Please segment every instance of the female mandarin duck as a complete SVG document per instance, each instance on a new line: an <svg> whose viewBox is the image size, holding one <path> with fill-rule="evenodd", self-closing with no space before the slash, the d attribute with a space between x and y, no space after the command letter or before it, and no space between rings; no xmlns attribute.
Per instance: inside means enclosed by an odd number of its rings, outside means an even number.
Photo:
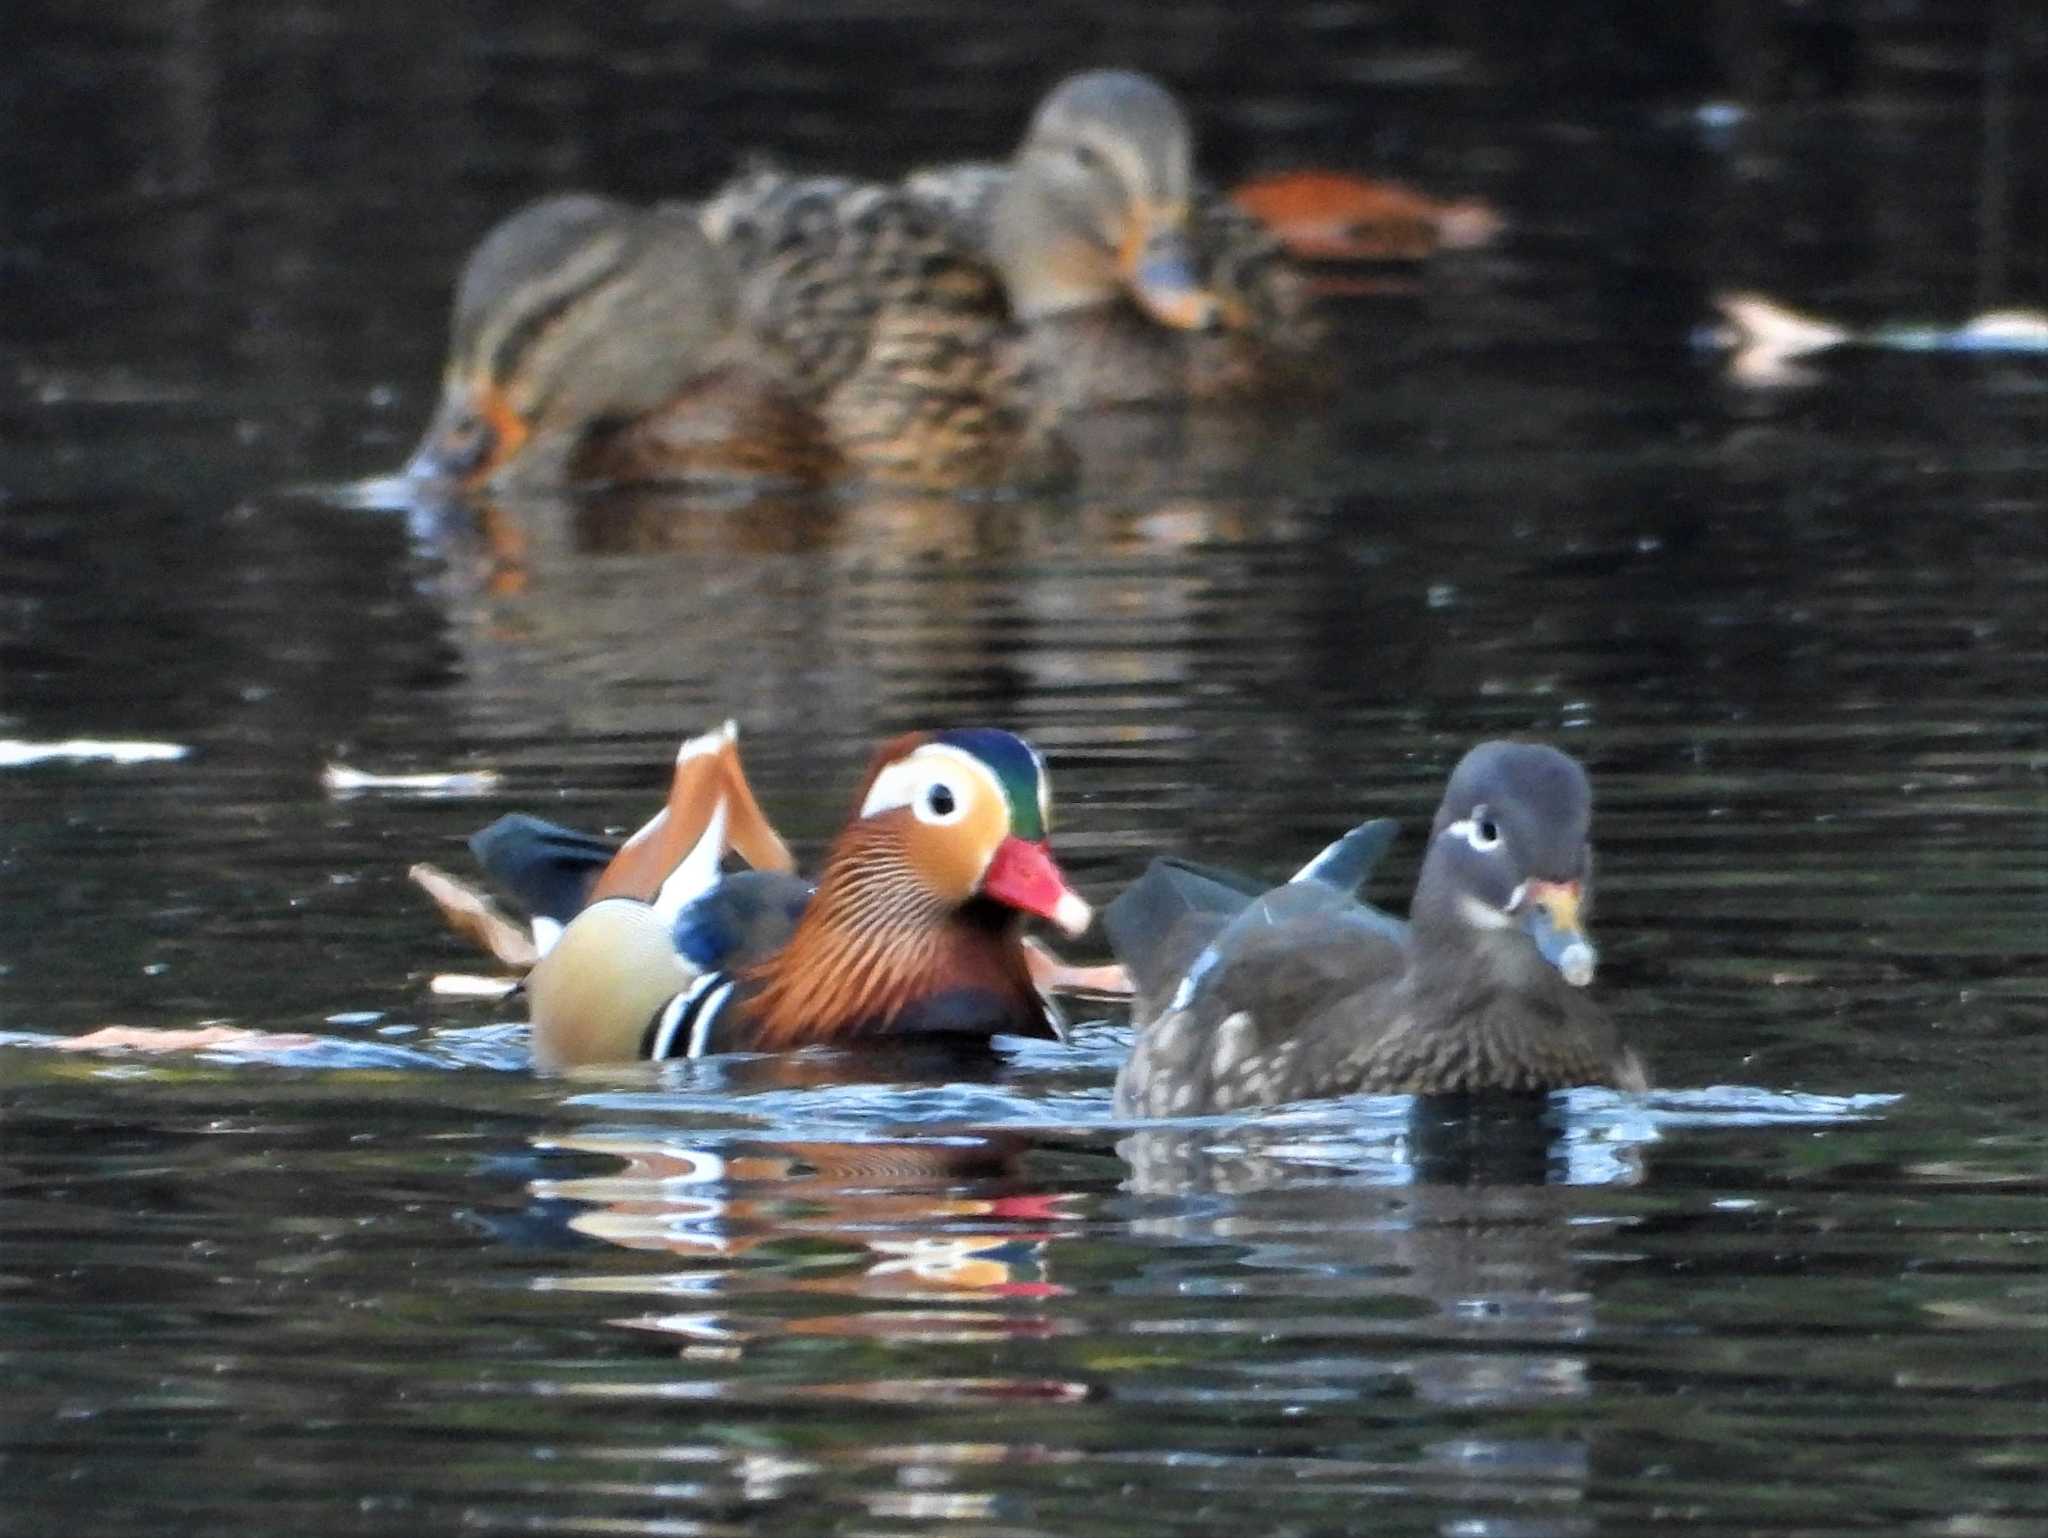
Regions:
<svg viewBox="0 0 2048 1538"><path fill-rule="evenodd" d="M1105 70L1070 76L1041 101L1009 165L963 164L930 169L907 179L909 190L950 212L964 239L1000 271L1016 316L1028 328L1040 396L1061 410L1099 404L1213 397L1313 380L1322 335L1305 277L1285 260L1282 243L1232 203L1198 188L1195 177L1193 132L1181 104L1165 87L1141 73Z"/></svg>
<svg viewBox="0 0 2048 1538"><path fill-rule="evenodd" d="M1139 1037L1116 1082L1116 1106L1125 1115L1192 1115L1361 1090L1382 1093L1537 1092L1583 1084L1645 1088L1645 1069L1583 990L1595 973L1595 951L1582 926L1592 878L1590 785L1578 762L1549 747L1494 741L1475 748L1457 766L1439 808L1406 925L1357 902L1352 890L1384 841L1383 824L1357 829L1283 887L1256 897L1224 877L1160 862L1104 912L1104 927L1141 1000L1168 1000L1161 1010L1141 1003Z"/></svg>
<svg viewBox="0 0 2048 1538"><path fill-rule="evenodd" d="M937 212L899 192L851 200L791 194L755 206L747 240L722 216L715 246L696 211L674 204L645 209L582 194L549 198L514 213L487 235L467 262L455 295L450 355L437 412L406 471L414 479L471 489L669 481L697 475L771 476L810 484L838 476L946 486L979 483L1012 473L1029 447L1032 418L999 279L961 249Z"/></svg>
<svg viewBox="0 0 2048 1538"><path fill-rule="evenodd" d="M787 1049L888 1037L1055 1036L1060 1023L1045 993L1070 974L1023 939L1027 916L1046 918L1072 936L1088 927L1090 906L1067 885L1046 844L1051 794L1043 762L1024 740L992 728L909 734L880 749L862 786L855 816L830 847L815 891L790 873L792 860L746 788L731 727L684 744L666 807L620 848L528 818L503 819L472 841L487 867L535 907L537 960L526 978L536 1059L544 1066ZM450 879L428 868L414 872L458 927L478 934L472 902ZM721 878L717 864L728 847L756 868Z"/></svg>

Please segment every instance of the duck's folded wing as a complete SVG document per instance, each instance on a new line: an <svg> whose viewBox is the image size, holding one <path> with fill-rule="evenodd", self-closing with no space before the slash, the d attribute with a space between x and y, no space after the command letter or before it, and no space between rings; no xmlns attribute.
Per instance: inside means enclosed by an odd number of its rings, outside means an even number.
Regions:
<svg viewBox="0 0 2048 1538"><path fill-rule="evenodd" d="M995 210L1012 174L1008 165L984 162L958 162L918 170L905 177L901 185L908 194L946 213L968 247L985 256L988 252Z"/></svg>
<svg viewBox="0 0 2048 1538"><path fill-rule="evenodd" d="M1328 332L1327 318L1318 312L1307 274L1290 259L1281 240L1273 232L1227 198L1210 193L1199 198L1195 213L1195 240L1203 270L1213 291L1224 304L1228 331L1257 336L1284 352L1311 352L1321 345Z"/></svg>
<svg viewBox="0 0 2048 1538"><path fill-rule="evenodd" d="M703 895L682 909L672 928L677 951L700 970L734 971L762 961L786 944L815 889L810 882L788 871L731 871Z"/></svg>
<svg viewBox="0 0 2048 1538"><path fill-rule="evenodd" d="M1116 1085L1118 1113L1145 1116L1206 1114L1329 1092L1326 1067L1333 1054L1315 1026L1331 1018L1338 1003L1385 988L1404 966L1404 949L1385 917L1328 889L1303 882L1267 894L1240 914L1197 958L1158 1018L1141 1029Z"/></svg>
<svg viewBox="0 0 2048 1538"><path fill-rule="evenodd" d="M1141 876L1102 910L1099 920L1113 952L1126 971L1134 994L1134 1013L1140 1021L1150 1018L1173 992L1191 964L1228 924L1257 898L1263 887L1237 873L1176 858L1156 858Z"/></svg>

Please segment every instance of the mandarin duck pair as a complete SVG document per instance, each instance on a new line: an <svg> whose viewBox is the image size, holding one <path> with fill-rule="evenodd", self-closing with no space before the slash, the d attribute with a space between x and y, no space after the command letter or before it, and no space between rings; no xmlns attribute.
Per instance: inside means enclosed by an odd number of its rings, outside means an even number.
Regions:
<svg viewBox="0 0 2048 1538"><path fill-rule="evenodd" d="M1183 402L1313 379L1321 327L1279 241L1232 202L1196 188L1191 125L1173 94L1142 74L1099 70L1065 80L1041 104L1007 165L946 165L891 184L759 169L743 174L700 206L635 207L586 194L547 198L505 219L474 251L458 283L441 402L407 470L416 479L459 486L657 481L703 474L781 475L806 483L841 475L922 484L973 484L1039 473L1062 462L1056 424L1064 413L1112 402Z"/></svg>
<svg viewBox="0 0 2048 1538"><path fill-rule="evenodd" d="M1644 1088L1644 1068L1585 990L1596 964L1582 921L1591 897L1590 784L1577 762L1550 747L1500 742L1478 746L1456 768L1439 809L1405 924L1357 897L1394 830L1383 821L1353 829L1279 888L1180 860L1157 860L1103 915L1118 968L1072 968L1023 933L1033 917L1078 938L1093 916L1052 858L1050 784L1042 757L1018 736L988 728L911 734L879 750L815 886L804 882L748 787L731 726L683 744L666 806L620 846L524 816L504 818L471 841L485 869L534 915L530 943L463 884L428 866L413 872L453 924L523 966L536 1061L544 1067L898 1041L1062 1036L1056 991L1131 992L1138 1035L1114 1092L1120 1115L1196 1115L1345 1092L1538 1092L1584 1084ZM723 872L728 851L750 868Z"/></svg>

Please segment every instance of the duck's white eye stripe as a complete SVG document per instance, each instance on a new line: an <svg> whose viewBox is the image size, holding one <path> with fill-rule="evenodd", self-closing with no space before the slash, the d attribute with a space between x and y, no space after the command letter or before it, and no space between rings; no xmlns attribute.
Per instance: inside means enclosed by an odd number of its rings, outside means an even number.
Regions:
<svg viewBox="0 0 2048 1538"><path fill-rule="evenodd" d="M908 806L926 821L949 820L942 814L935 819L925 799L933 785L944 782L953 795L958 815L964 815L971 787L977 785L1000 805L1007 805L1000 782L978 759L945 744L927 744L884 768L875 778L859 814L864 818Z"/></svg>
<svg viewBox="0 0 2048 1538"><path fill-rule="evenodd" d="M1479 807L1473 817L1458 820L1444 828L1445 835L1459 837L1479 853L1489 852L1498 847L1501 841L1498 825Z"/></svg>

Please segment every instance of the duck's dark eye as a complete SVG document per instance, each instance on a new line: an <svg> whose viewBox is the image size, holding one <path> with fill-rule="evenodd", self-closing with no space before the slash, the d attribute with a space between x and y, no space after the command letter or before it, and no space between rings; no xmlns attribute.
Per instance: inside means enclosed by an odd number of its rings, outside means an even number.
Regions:
<svg viewBox="0 0 2048 1538"><path fill-rule="evenodd" d="M1072 147L1072 157L1075 163L1080 169L1092 173L1102 168L1104 164L1101 154L1093 145L1086 142L1077 142Z"/></svg>
<svg viewBox="0 0 2048 1538"><path fill-rule="evenodd" d="M1485 853L1493 850L1501 844L1501 831L1497 821L1490 816L1486 808L1478 807L1466 818L1455 824L1447 831L1461 836L1474 851Z"/></svg>
<svg viewBox="0 0 2048 1538"><path fill-rule="evenodd" d="M438 454L443 472L458 477L465 477L483 467L496 451L496 435L490 425L479 415L467 414L456 419L445 431L438 447Z"/></svg>
<svg viewBox="0 0 2048 1538"><path fill-rule="evenodd" d="M931 787L927 795L927 807L935 817L948 817L956 810L956 799L950 787L943 784L938 784Z"/></svg>

